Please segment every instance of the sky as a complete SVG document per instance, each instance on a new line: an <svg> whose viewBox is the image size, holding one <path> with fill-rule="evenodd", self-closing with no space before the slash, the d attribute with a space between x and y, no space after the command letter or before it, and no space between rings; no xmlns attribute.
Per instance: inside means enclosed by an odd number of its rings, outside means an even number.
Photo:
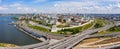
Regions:
<svg viewBox="0 0 120 49"><path fill-rule="evenodd" d="M106 14L119 14L120 12L120 0L0 0L0 13L91 13Z"/></svg>

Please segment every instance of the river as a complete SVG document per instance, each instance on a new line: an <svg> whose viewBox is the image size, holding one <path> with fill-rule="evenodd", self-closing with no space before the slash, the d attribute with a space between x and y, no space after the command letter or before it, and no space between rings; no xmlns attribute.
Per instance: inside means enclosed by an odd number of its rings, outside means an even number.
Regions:
<svg viewBox="0 0 120 49"><path fill-rule="evenodd" d="M16 20L10 19L14 16L0 16L0 43L7 43L14 44L20 46L32 44L38 43L41 42L33 38L18 30L12 25L10 25L8 24L12 22Z"/></svg>

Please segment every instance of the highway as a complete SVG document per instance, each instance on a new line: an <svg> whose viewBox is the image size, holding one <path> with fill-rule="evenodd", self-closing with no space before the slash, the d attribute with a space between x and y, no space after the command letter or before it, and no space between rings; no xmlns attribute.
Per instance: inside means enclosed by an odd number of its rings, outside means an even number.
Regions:
<svg viewBox="0 0 120 49"><path fill-rule="evenodd" d="M11 49L71 49L80 42L85 39L91 37L105 36L111 36L115 35L120 34L119 32L110 34L100 35L91 35L97 32L102 30L106 30L116 25L113 24L111 23L108 25L106 25L103 27L95 29L91 29L85 30L82 32L78 34L72 35L63 39L62 39L59 41L55 43L50 44L49 41L44 42L36 44L24 46L17 47L13 48L8 48ZM34 35L34 36L39 37L39 35L46 35L46 32L45 34L41 34L40 31L34 30L27 27L22 27L26 30L23 30L28 32L29 30L29 33ZM107 49L116 47L119 45L116 45L112 46L99 48L95 48L96 49ZM33 31L35 34L32 33ZM49 34L48 33L48 35L49 35ZM57 36L57 35L56 34L56 36ZM61 35L60 34L60 36L61 36ZM7 49L7 48L6 47L6 49ZM30 33L30 32L31 32L31 33ZM93 48L93 49L94 49L94 48Z"/></svg>
<svg viewBox="0 0 120 49"><path fill-rule="evenodd" d="M86 36L90 36L89 35L94 33L100 30L104 30L103 29L105 30L110 28L111 26L112 28L112 24L110 25L108 25L104 27L92 30L90 30L83 32L84 33L80 35L75 37L75 38L72 39L74 40L69 41L64 44L58 46L52 49L58 49L63 48L61 49L65 49L68 47L70 48L68 48L68 49L72 48L70 47L69 47L71 45L75 46L73 45L74 43L78 44L75 42L80 41L78 43L84 39L85 39Z"/></svg>
<svg viewBox="0 0 120 49"><path fill-rule="evenodd" d="M58 42L51 44L50 44L43 46L35 48L36 49L47 49L52 46L56 45L69 39L73 38L75 36L69 36L71 37L67 37L63 39Z"/></svg>
<svg viewBox="0 0 120 49"><path fill-rule="evenodd" d="M45 44L48 43L50 41L41 43L41 44L39 43L39 44L28 45L28 46L21 46L21 47L19 47L19 49L70 49L73 48L73 47L86 38L87 38L91 36L91 34L97 33L96 32L100 31L100 30L106 30L114 26L116 26L114 24L111 23L112 24L106 25L104 27L98 28L97 29L88 29L88 30L86 30L78 34L67 37L57 42L52 44ZM27 29L23 31L27 31L27 32L30 31L29 33L34 35L32 32L34 32L36 37L39 37L40 34L38 34L38 36L36 36L37 33L39 33L39 31L36 31L26 27L23 27L24 29ZM116 33L112 35L115 35L120 33ZM100 36L104 36L104 35L100 35ZM14 49L17 49L18 47ZM31 32L31 33L30 33ZM107 36L107 35L106 36ZM110 47L111 48L111 47ZM12 49L12 48L11 48Z"/></svg>
<svg viewBox="0 0 120 49"><path fill-rule="evenodd" d="M84 39L88 37L89 37L89 35L101 30L105 30L110 29L108 28L115 26L111 23L110 25L105 25L107 26L96 29L92 29L88 30L82 32L82 34L80 34L77 36L71 36L66 39L62 39L64 40L58 42L54 44L51 44L44 46L36 48L34 49L69 49L76 45L77 44Z"/></svg>

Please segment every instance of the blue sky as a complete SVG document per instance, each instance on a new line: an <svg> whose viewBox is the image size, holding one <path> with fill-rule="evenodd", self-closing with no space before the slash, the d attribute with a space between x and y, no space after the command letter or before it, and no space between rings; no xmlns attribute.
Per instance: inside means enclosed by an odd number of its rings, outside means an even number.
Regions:
<svg viewBox="0 0 120 49"><path fill-rule="evenodd" d="M0 13L97 13L101 14L100 13L108 14L111 13L109 14L113 13L112 14L116 13L114 14L118 13L116 14L120 13L120 0L0 0Z"/></svg>

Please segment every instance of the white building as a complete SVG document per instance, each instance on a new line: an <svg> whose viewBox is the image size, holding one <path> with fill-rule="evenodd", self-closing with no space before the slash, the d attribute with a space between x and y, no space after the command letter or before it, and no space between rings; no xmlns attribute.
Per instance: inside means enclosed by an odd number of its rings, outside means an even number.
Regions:
<svg viewBox="0 0 120 49"><path fill-rule="evenodd" d="M37 25L35 22L29 21L29 24L33 25Z"/></svg>
<svg viewBox="0 0 120 49"><path fill-rule="evenodd" d="M57 28L56 25L53 25L51 31L52 32L57 32Z"/></svg>

